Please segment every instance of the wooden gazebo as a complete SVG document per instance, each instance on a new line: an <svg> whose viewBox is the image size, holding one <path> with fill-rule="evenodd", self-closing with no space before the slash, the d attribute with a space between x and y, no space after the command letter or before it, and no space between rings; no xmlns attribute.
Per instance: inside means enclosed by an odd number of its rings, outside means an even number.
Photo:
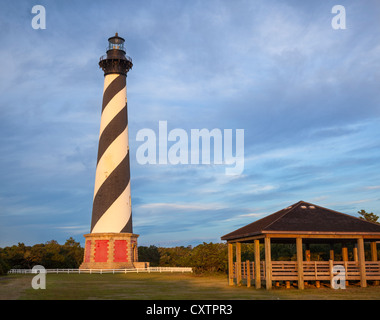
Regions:
<svg viewBox="0 0 380 320"><path fill-rule="evenodd" d="M380 264L377 257L377 248L376 241L380 241L380 225L363 220L355 217L306 202L302 201L297 203L225 235L220 239L228 241L228 276L230 285L241 285L242 279L246 279L248 287L254 279L256 289L261 287L261 281L265 281L267 289L271 289L273 281L285 281L288 288L290 281L297 281L299 289L304 289L304 281L315 281L318 288L321 281L332 280L334 275L333 270L334 265L344 266L346 280L358 280L363 288L367 286L367 280L374 280L377 285L380 279ZM310 252L309 245L316 243L328 243L332 245L337 242L342 243L342 261L334 261L334 251L330 249L330 261L310 261ZM271 254L271 243L296 243L296 261L272 261ZM241 261L241 243L254 243L254 261ZM371 254L371 261L365 261L364 242L370 242ZM347 243L354 243L353 254L350 262L347 248ZM260 243L264 243L265 255L265 260L260 262ZM234 251L236 251L236 259L234 259ZM305 250L302 249L305 243Z"/></svg>

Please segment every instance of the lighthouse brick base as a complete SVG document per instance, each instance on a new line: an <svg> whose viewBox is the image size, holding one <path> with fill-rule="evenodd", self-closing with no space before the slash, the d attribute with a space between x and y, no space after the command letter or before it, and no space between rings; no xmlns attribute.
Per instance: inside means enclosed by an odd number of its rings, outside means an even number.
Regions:
<svg viewBox="0 0 380 320"><path fill-rule="evenodd" d="M114 269L137 268L145 268L150 266L145 262L138 262L138 258L137 241L138 235L130 233L92 233L84 235L85 245L84 260L79 269Z"/></svg>

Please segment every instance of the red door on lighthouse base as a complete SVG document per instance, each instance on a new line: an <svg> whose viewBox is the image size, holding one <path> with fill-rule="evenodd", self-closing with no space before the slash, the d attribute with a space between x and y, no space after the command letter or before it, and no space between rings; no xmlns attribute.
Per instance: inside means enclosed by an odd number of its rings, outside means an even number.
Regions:
<svg viewBox="0 0 380 320"><path fill-rule="evenodd" d="M114 243L114 262L126 262L128 261L127 256L128 258L127 249L127 241L125 240L115 240Z"/></svg>
<svg viewBox="0 0 380 320"><path fill-rule="evenodd" d="M108 250L109 240L95 240L95 262L107 262L108 258Z"/></svg>

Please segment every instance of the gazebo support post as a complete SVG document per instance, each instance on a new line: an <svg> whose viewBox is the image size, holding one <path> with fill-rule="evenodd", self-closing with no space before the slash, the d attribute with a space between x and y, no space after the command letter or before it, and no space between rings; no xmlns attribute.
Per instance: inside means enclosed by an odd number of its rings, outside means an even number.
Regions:
<svg viewBox="0 0 380 320"><path fill-rule="evenodd" d="M358 262L358 249L357 244L355 244L353 249L353 253L354 261Z"/></svg>
<svg viewBox="0 0 380 320"><path fill-rule="evenodd" d="M228 266L229 284L230 286L234 285L233 262L233 243L228 243Z"/></svg>
<svg viewBox="0 0 380 320"><path fill-rule="evenodd" d="M343 246L342 249L342 257L343 261L348 261L348 250L347 246Z"/></svg>
<svg viewBox="0 0 380 320"><path fill-rule="evenodd" d="M360 272L360 283L361 287L366 287L367 285L366 276L365 263L365 259L364 242L363 238L359 238L357 239L358 249L359 266Z"/></svg>
<svg viewBox="0 0 380 320"><path fill-rule="evenodd" d="M248 260L246 260L246 264L247 280L247 287L251 287L251 276L250 265L250 261Z"/></svg>
<svg viewBox="0 0 380 320"><path fill-rule="evenodd" d="M311 260L311 256L310 245L309 243L305 243L305 261L310 262ZM306 281L303 283L306 285L308 285L308 282Z"/></svg>
<svg viewBox="0 0 380 320"><path fill-rule="evenodd" d="M371 250L371 260L374 261L378 261L377 248L376 241L372 241L370 244ZM375 280L374 283L375 285L379 285L379 280Z"/></svg>
<svg viewBox="0 0 380 320"><path fill-rule="evenodd" d="M268 290L272 289L272 272L271 253L271 241L269 237L265 237L264 239L265 249L265 265L266 271L265 275L266 279L266 289Z"/></svg>
<svg viewBox="0 0 380 320"><path fill-rule="evenodd" d="M260 289L261 287L261 282L260 263L260 243L258 239L255 239L254 242L254 256L255 254L254 261L255 279L255 285L256 289Z"/></svg>
<svg viewBox="0 0 380 320"><path fill-rule="evenodd" d="M298 283L298 289L299 289L303 290L304 288L303 266L303 256L302 243L302 239L301 237L297 237L296 240L297 259L297 263Z"/></svg>
<svg viewBox="0 0 380 320"><path fill-rule="evenodd" d="M329 251L330 255L330 259L328 259L334 261L334 248L333 244L330 244L330 253Z"/></svg>
<svg viewBox="0 0 380 320"><path fill-rule="evenodd" d="M343 245L342 248L342 260L345 262L349 261L348 260L348 250L347 245ZM349 284L349 281L347 280L345 282L346 284L346 288ZM345 268L347 266L346 262L345 264ZM347 268L345 271L347 275Z"/></svg>
<svg viewBox="0 0 380 320"><path fill-rule="evenodd" d="M236 270L237 268L236 273L237 285L240 286L241 286L242 277L241 268L241 242L237 242L236 245Z"/></svg>

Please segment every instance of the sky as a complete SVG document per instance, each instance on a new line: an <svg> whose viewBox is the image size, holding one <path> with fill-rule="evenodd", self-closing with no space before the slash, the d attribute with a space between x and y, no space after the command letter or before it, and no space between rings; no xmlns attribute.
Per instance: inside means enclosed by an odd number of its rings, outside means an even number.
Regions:
<svg viewBox="0 0 380 320"><path fill-rule="evenodd" d="M99 57L106 53L107 39L117 33L126 39L127 55L133 59L133 67L127 78L132 205L134 233L139 234L139 245L175 246L196 245L203 242L220 242L221 236L301 200L356 216L361 209L380 215L380 4L377 0L355 1L300 1L292 0L182 1L176 0L154 1L19 1L3 2L0 14L0 60L2 64L0 77L0 247L23 243L30 245L55 240L62 244L70 237L84 245L84 236L90 230L104 75L98 65ZM191 129L244 130L244 171L237 175L226 175L226 164L139 164L135 155L142 142L135 138L141 129L150 129L158 134L159 121L167 121L168 131L180 127L190 135ZM347 29L334 29L332 7L338 4L345 7ZM33 5L44 5L46 14L46 29L33 29Z"/></svg>

